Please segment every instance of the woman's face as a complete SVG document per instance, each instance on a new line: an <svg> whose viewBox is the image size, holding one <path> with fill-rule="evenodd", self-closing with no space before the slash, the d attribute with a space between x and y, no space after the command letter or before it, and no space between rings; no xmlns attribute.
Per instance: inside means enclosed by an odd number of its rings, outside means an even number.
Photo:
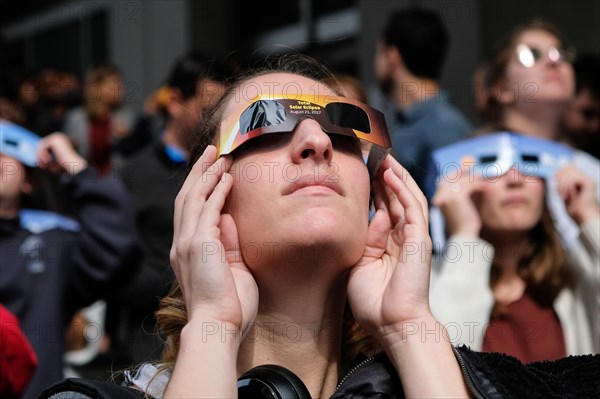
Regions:
<svg viewBox="0 0 600 399"><path fill-rule="evenodd" d="M22 192L30 192L30 187L26 177L26 170L22 163L11 157L4 154L0 154L0 203L4 200L9 201L13 201L21 196Z"/></svg>
<svg viewBox="0 0 600 399"><path fill-rule="evenodd" d="M522 33L518 39L506 69L500 102L506 104L525 105L549 103L566 103L571 100L574 95L574 72L571 64L563 60L552 61L547 52L562 48L559 40L552 34L544 30L530 30ZM528 48L541 51L541 58L529 67L524 66L519 60L517 48L525 44ZM531 57L525 56L525 61L531 61Z"/></svg>
<svg viewBox="0 0 600 399"><path fill-rule="evenodd" d="M499 177L485 181L484 188L476 201L484 229L491 232L525 232L533 228L541 219L544 207L545 184L541 178L523 175L518 170L513 168L503 175Z"/></svg>
<svg viewBox="0 0 600 399"><path fill-rule="evenodd" d="M123 100L124 94L124 85L122 79L117 75L111 75L105 79L99 84L99 88L100 94L102 101L110 107L115 107L121 104Z"/></svg>
<svg viewBox="0 0 600 399"><path fill-rule="evenodd" d="M370 187L369 175L356 141L346 137L326 134L315 120L308 118L300 121L292 133L268 134L248 142L249 147L241 148L230 171L235 180L226 205L226 212L231 214L236 223L244 260L254 271L262 264L268 265L274 261L290 263L309 253L317 257L315 264L319 261L330 261L348 266L354 264L363 253L366 241ZM304 77L286 73L272 73L253 78L237 90L225 107L223 118L227 117L240 102L250 102L255 95L273 93L334 95L329 87Z"/></svg>

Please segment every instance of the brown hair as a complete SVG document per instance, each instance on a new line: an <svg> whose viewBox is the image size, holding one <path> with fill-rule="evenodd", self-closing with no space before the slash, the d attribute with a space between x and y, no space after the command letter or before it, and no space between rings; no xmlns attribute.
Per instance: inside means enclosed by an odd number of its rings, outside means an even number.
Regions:
<svg viewBox="0 0 600 399"><path fill-rule="evenodd" d="M572 269L569 265L551 216L547 206L545 206L541 219L529 233L526 242L519 251L517 262L517 274L526 282L526 290L536 302L543 306L551 306L563 288L572 285L574 278ZM501 271L497 264L493 261L491 274L490 285L494 287L500 276ZM493 315L503 311L503 305L497 305L493 311Z"/></svg>
<svg viewBox="0 0 600 399"><path fill-rule="evenodd" d="M334 85L325 83L334 76L333 72L319 61L307 56L298 54L291 54L267 60L263 66L248 71L234 81L226 92L215 106L205 111L201 124L196 133L195 143L191 152L189 168L194 164L207 146L211 144L221 121L225 106L243 83L254 77L270 73L284 72L299 75L328 85L339 95L339 89ZM176 360L180 344L180 334L187 321L187 313L181 290L177 282L175 282L169 294L161 300L159 309L156 313L157 324L160 331L166 338L162 359L163 369L172 367ZM342 355L345 360L352 359L362 354L370 355L376 346L373 339L360 328L353 318L348 306L344 314Z"/></svg>
<svg viewBox="0 0 600 399"><path fill-rule="evenodd" d="M110 110L99 97L99 87L103 82L112 77L121 77L120 72L115 67L104 65L95 68L89 71L86 76L85 83L84 92L85 106L89 117L93 119L103 117L106 112Z"/></svg>
<svg viewBox="0 0 600 399"><path fill-rule="evenodd" d="M506 70L515 49L522 34L528 31L541 30L549 33L557 38L562 45L563 41L560 33L556 27L548 21L538 18L517 26L513 29L498 42L492 55L487 63L487 70L485 76L485 87L487 91L487 103L483 111L484 117L492 126L491 130L498 130L503 129L502 122L503 114L502 109L502 105L498 100L496 95L502 88L506 75Z"/></svg>

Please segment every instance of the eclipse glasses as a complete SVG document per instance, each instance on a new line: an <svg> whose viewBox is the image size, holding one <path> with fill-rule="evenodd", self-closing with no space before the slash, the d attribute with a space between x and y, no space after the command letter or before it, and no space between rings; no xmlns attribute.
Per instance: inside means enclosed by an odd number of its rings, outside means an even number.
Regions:
<svg viewBox="0 0 600 399"><path fill-rule="evenodd" d="M552 178L560 168L571 161L574 150L564 145L553 141L525 136L511 132L498 132L461 141L441 148L435 151L432 156L435 164L437 178L446 178L455 174L462 168L470 169L476 174L481 176L485 179L493 179L505 174L513 167L526 176L533 176L548 179Z"/></svg>
<svg viewBox="0 0 600 399"><path fill-rule="evenodd" d="M18 125L8 121L0 119L0 153L14 158L28 167L36 167L37 163L37 150L41 139L38 135Z"/></svg>
<svg viewBox="0 0 600 399"><path fill-rule="evenodd" d="M519 44L516 48L517 59L521 65L527 68L532 68L542 59L545 53L552 62L572 62L575 57L575 52L573 48L566 49L553 46L543 50L542 49L524 44Z"/></svg>
<svg viewBox="0 0 600 399"><path fill-rule="evenodd" d="M291 133L302 120L310 118L318 122L325 133L347 136L360 139L364 160L372 180L383 159L391 151L391 144L384 116L380 111L351 98L321 95L295 95L276 94L257 96L250 104L243 102L230 116L223 120L214 141L219 156L231 153L248 141L260 136L273 133Z"/></svg>

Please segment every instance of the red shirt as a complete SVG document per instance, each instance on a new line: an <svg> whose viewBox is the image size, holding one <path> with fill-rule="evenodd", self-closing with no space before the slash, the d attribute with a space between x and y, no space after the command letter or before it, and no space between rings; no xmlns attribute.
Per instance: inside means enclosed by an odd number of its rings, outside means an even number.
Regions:
<svg viewBox="0 0 600 399"><path fill-rule="evenodd" d="M508 354L516 357L524 363L546 360L552 360L566 356L565 341L561 325L552 306L544 307L538 304L526 291L520 299L508 305L501 314L490 319L490 323L486 329L482 349L487 352L499 352Z"/></svg>
<svg viewBox="0 0 600 399"><path fill-rule="evenodd" d="M88 162L97 169L100 175L106 175L110 169L111 165L111 154L112 150L111 137L111 119L109 115L106 116L98 119L90 119L89 124L90 133L89 140L89 147Z"/></svg>

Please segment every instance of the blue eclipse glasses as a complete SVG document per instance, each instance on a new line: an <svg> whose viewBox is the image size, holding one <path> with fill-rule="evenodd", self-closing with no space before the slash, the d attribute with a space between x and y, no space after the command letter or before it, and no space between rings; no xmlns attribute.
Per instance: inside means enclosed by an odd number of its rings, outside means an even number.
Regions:
<svg viewBox="0 0 600 399"><path fill-rule="evenodd" d="M40 137L34 133L16 124L5 120L0 120L0 153L14 158L28 167L37 167L37 152L40 140Z"/></svg>
<svg viewBox="0 0 600 399"><path fill-rule="evenodd" d="M487 179L494 179L507 173L513 167L523 175L549 179L563 166L571 161L573 154L573 150L565 145L553 141L525 136L512 132L505 131L485 135L461 141L435 150L432 155L434 173L431 174L427 187L432 190L440 179L455 177L463 169Z"/></svg>

